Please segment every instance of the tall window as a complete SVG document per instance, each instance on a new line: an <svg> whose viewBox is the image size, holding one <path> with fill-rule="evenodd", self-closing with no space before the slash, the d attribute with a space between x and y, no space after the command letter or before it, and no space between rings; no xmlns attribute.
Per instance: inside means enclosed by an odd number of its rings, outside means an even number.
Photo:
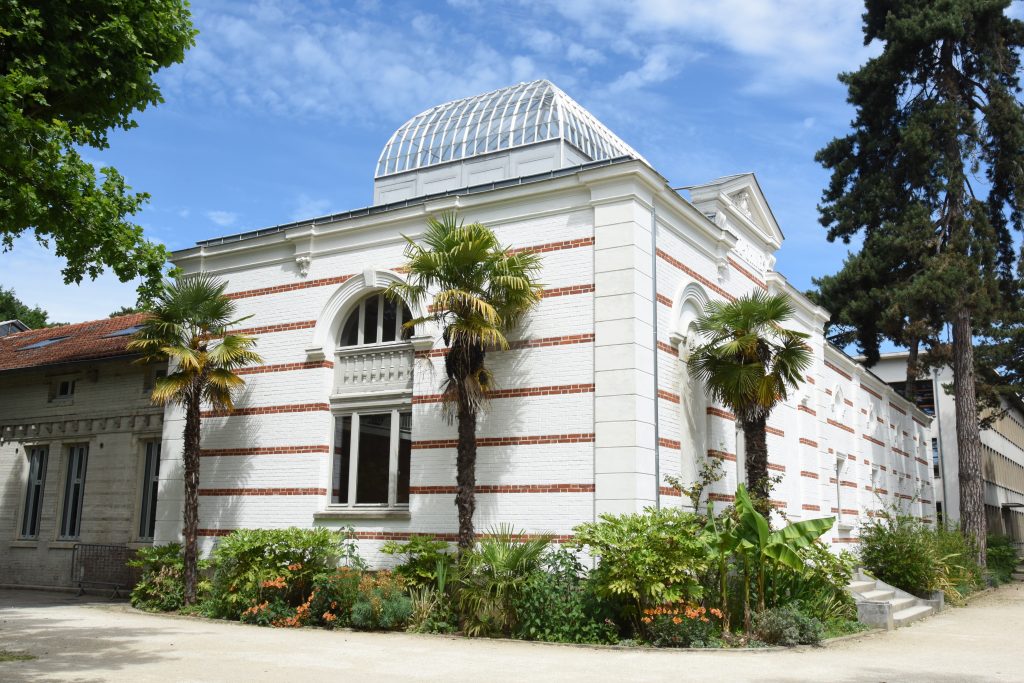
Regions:
<svg viewBox="0 0 1024 683"><path fill-rule="evenodd" d="M141 508L139 520L139 539L150 540L154 537L155 528L161 445L160 441L153 441L146 444L146 451L142 487Z"/></svg>
<svg viewBox="0 0 1024 683"><path fill-rule="evenodd" d="M339 342L340 346L349 346L386 343L407 339L412 336L412 329L403 328L403 323L412 319L410 311L404 304L400 306L381 294L375 294L361 301L348 316L343 326Z"/></svg>
<svg viewBox="0 0 1024 683"><path fill-rule="evenodd" d="M354 412L336 416L332 477L332 505L391 507L408 505L409 500L409 475L411 448L411 412L393 410L386 412Z"/></svg>
<svg viewBox="0 0 1024 683"><path fill-rule="evenodd" d="M22 538L37 538L39 531L39 524L41 512L47 461L48 449L44 447L35 447L30 449L28 454L29 462L29 474L23 512L21 534Z"/></svg>
<svg viewBox="0 0 1024 683"><path fill-rule="evenodd" d="M81 520L88 451L88 446L84 445L69 446L60 532L60 538L75 539L80 535Z"/></svg>

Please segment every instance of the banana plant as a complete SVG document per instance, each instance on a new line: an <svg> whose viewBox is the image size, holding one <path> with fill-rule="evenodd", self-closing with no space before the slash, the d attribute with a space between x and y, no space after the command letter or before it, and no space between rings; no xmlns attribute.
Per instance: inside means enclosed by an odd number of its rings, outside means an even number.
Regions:
<svg viewBox="0 0 1024 683"><path fill-rule="evenodd" d="M719 572L720 588L720 609L722 613L722 620L723 632L728 633L730 628L730 618L728 598L728 560L735 552L741 541L736 532L736 523L731 517L723 516L720 520L714 516L713 503L708 501L708 522L706 526L704 539L708 549L709 560L717 564Z"/></svg>
<svg viewBox="0 0 1024 683"><path fill-rule="evenodd" d="M758 588L758 611L765 610L765 566L769 560L797 571L803 571L806 566L798 551L809 546L834 525L835 518L830 516L796 522L776 531L771 531L768 521L754 506L744 485L740 484L737 489L735 503L738 519L736 533L740 541L738 545L746 555L750 555L756 564ZM749 575L745 580L746 591L745 602L745 620L749 622ZM745 568L749 564L745 557Z"/></svg>

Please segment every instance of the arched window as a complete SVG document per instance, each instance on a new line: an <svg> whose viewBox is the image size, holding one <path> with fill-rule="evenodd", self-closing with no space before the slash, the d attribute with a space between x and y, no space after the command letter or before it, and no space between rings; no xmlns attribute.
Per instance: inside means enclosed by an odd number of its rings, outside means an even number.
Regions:
<svg viewBox="0 0 1024 683"><path fill-rule="evenodd" d="M403 327L404 323L412 319L411 311L404 303L400 305L386 297L383 293L377 293L365 298L349 313L341 330L339 347L388 343L411 338L413 329Z"/></svg>

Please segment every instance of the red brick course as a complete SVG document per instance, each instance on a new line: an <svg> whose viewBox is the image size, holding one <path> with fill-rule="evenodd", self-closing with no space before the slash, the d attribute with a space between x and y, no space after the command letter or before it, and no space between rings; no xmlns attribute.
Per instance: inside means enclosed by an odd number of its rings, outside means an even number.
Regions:
<svg viewBox="0 0 1024 683"><path fill-rule="evenodd" d="M657 393L659 398L666 400L672 403L678 404L682 401L679 395L668 391L659 389Z"/></svg>
<svg viewBox="0 0 1024 683"><path fill-rule="evenodd" d="M663 487L659 487L659 494L663 496L674 497L681 497L681 492L673 488L665 486L661 486Z"/></svg>
<svg viewBox="0 0 1024 683"><path fill-rule="evenodd" d="M305 404L295 404L246 408L236 408L228 410L219 410L203 411L201 415L205 418L270 414L304 412L330 411L330 407L328 403L309 403Z"/></svg>
<svg viewBox="0 0 1024 683"><path fill-rule="evenodd" d="M758 278L742 266L736 261L729 256L728 261L730 265L762 289L767 290L767 284Z"/></svg>
<svg viewBox="0 0 1024 683"><path fill-rule="evenodd" d="M881 395L876 392L868 387L862 384L860 388L871 395L877 399L881 400Z"/></svg>
<svg viewBox="0 0 1024 683"><path fill-rule="evenodd" d="M701 275L661 249L656 249L656 255L667 263L690 276L701 283L708 288L730 301L734 301L736 297L731 294L709 279Z"/></svg>
<svg viewBox="0 0 1024 683"><path fill-rule="evenodd" d="M308 362L265 365L242 368L235 370L236 374L241 375L260 374L298 370L317 369L333 369L334 363L330 361L306 361Z"/></svg>
<svg viewBox="0 0 1024 683"><path fill-rule="evenodd" d="M819 475L812 471L803 470L799 473L803 477L814 479L819 479Z"/></svg>
<svg viewBox="0 0 1024 683"><path fill-rule="evenodd" d="M477 494L510 494L533 493L593 493L595 489L595 484L561 484L512 485L478 485L474 488ZM457 491L457 486L410 486L409 491L411 495L433 495L437 494L454 495Z"/></svg>
<svg viewBox="0 0 1024 683"><path fill-rule="evenodd" d="M775 427L770 426L766 426L765 429L766 433L782 437L785 435L783 430Z"/></svg>
<svg viewBox="0 0 1024 683"><path fill-rule="evenodd" d="M661 293L657 293L656 298L657 302L667 307L671 308L673 304L671 298Z"/></svg>
<svg viewBox="0 0 1024 683"><path fill-rule="evenodd" d="M297 496L326 495L326 488L200 488L197 495L204 496Z"/></svg>
<svg viewBox="0 0 1024 683"><path fill-rule="evenodd" d="M677 349L661 341L657 341L657 348L662 351L667 353L677 358L679 354L678 349Z"/></svg>
<svg viewBox="0 0 1024 683"><path fill-rule="evenodd" d="M802 504L801 509L807 511L820 511L820 507L818 505L810 504Z"/></svg>
<svg viewBox="0 0 1024 683"><path fill-rule="evenodd" d="M559 385L495 390L487 393L488 399L499 399L523 397L588 393L594 392L595 384L574 384L570 385ZM426 394L412 397L412 404L437 403L442 401L442 394Z"/></svg>
<svg viewBox="0 0 1024 683"><path fill-rule="evenodd" d="M807 413L813 416L816 416L816 411L808 406L802 404L798 404L797 409L799 411Z"/></svg>
<svg viewBox="0 0 1024 683"><path fill-rule="evenodd" d="M542 290L541 298L551 298L595 292L595 288L594 284L580 284Z"/></svg>
<svg viewBox="0 0 1024 683"><path fill-rule="evenodd" d="M807 438L802 437L798 440L800 444L812 447L817 448L819 444L815 441Z"/></svg>
<svg viewBox="0 0 1024 683"><path fill-rule="evenodd" d="M524 436L492 437L478 437L477 442L477 447L493 447L523 445L535 445L559 443L593 443L596 436L592 433L578 433L576 434L563 434ZM458 443L457 439L437 439L435 440L424 440L412 442L412 450L431 449L456 448Z"/></svg>
<svg viewBox="0 0 1024 683"><path fill-rule="evenodd" d="M556 251L593 246L595 242L594 237L589 237L581 238L570 240L565 240L536 245L534 246L510 249L509 251L514 254L522 253L528 251L538 254Z"/></svg>
<svg viewBox="0 0 1024 683"><path fill-rule="evenodd" d="M580 334L521 340L511 342L508 350L515 350L588 343L592 343L596 337L593 333ZM415 352L416 358L442 357L449 351L448 347ZM498 349L490 353L502 353Z"/></svg>
<svg viewBox="0 0 1024 683"><path fill-rule="evenodd" d="M826 420L828 424L840 429L849 433L854 433L854 429L846 425L840 423L830 418Z"/></svg>
<svg viewBox="0 0 1024 683"><path fill-rule="evenodd" d="M826 360L824 361L824 365L846 379L851 381L852 376L841 369L837 366Z"/></svg>
<svg viewBox="0 0 1024 683"><path fill-rule="evenodd" d="M247 335L256 335L279 332L314 328L316 324L315 320L302 321L274 324L270 325L236 329L228 331L232 334Z"/></svg>
<svg viewBox="0 0 1024 683"><path fill-rule="evenodd" d="M708 449L707 454L708 456L720 459L726 461L736 462L737 457L735 454L719 450L712 449Z"/></svg>
<svg viewBox="0 0 1024 683"><path fill-rule="evenodd" d="M240 299L279 293L309 288L343 283L354 276L350 274L311 280L307 281L261 288L246 290L242 290L237 292L226 294L227 298L232 299Z"/></svg>
<svg viewBox="0 0 1024 683"><path fill-rule="evenodd" d="M325 444L319 445L306 445L238 448L218 449L203 449L199 452L201 457L217 457L261 455L329 453L329 446Z"/></svg>
<svg viewBox="0 0 1024 683"><path fill-rule="evenodd" d="M705 412L709 415L720 417L729 420L734 421L736 420L736 416L730 412L714 407L707 407Z"/></svg>
<svg viewBox="0 0 1024 683"><path fill-rule="evenodd" d="M872 437L866 434L862 434L862 437L866 440L876 445L885 447L885 443L882 441Z"/></svg>
<svg viewBox="0 0 1024 683"><path fill-rule="evenodd" d="M672 449L679 450L681 449L681 442L677 440L674 440L663 437L660 437L658 441L659 446Z"/></svg>

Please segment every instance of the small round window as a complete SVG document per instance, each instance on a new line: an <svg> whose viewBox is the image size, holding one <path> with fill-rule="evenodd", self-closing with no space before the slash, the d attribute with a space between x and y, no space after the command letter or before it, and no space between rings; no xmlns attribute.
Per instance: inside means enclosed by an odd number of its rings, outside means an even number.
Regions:
<svg viewBox="0 0 1024 683"><path fill-rule="evenodd" d="M387 343L408 339L413 335L413 329L403 325L413 318L406 304L400 305L381 294L376 294L363 299L349 314L342 328L339 342L339 346L350 346Z"/></svg>

